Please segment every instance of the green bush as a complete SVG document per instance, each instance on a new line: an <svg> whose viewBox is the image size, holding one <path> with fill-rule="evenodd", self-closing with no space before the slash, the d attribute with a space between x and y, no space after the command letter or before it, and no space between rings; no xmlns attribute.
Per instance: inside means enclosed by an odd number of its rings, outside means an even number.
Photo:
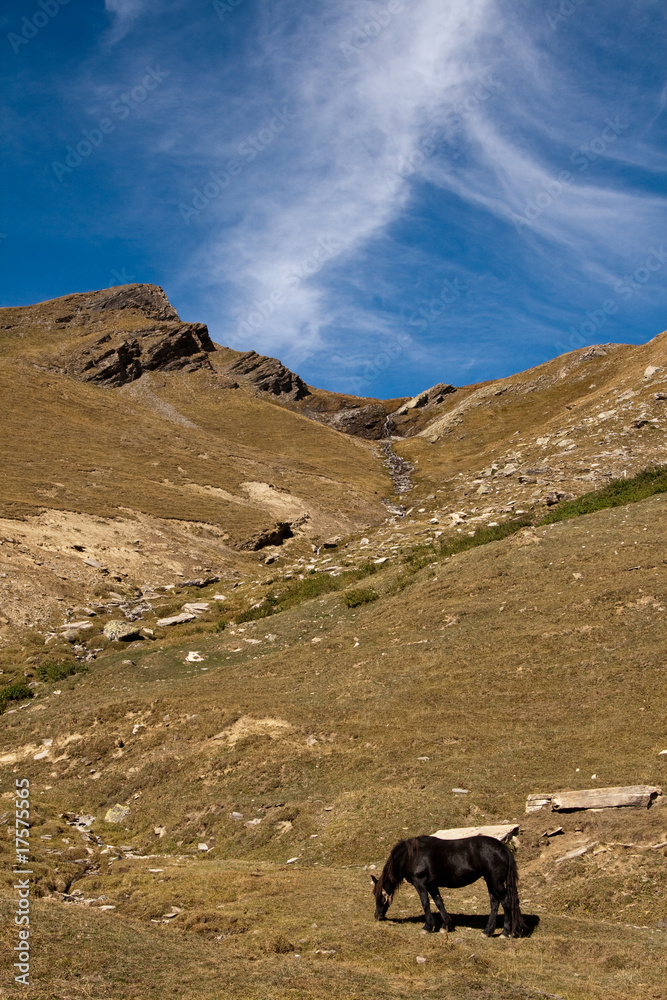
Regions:
<svg viewBox="0 0 667 1000"><path fill-rule="evenodd" d="M37 670L37 674L40 680L44 681L57 682L86 669L84 665L73 662L58 662L56 663L49 663L40 665Z"/></svg>
<svg viewBox="0 0 667 1000"><path fill-rule="evenodd" d="M343 600L347 607L351 608L375 601L379 598L379 594L371 588L358 588L346 591L343 595Z"/></svg>
<svg viewBox="0 0 667 1000"><path fill-rule="evenodd" d="M33 692L26 683L17 682L0 688L0 713L4 711L7 705L11 701L20 701L33 697Z"/></svg>

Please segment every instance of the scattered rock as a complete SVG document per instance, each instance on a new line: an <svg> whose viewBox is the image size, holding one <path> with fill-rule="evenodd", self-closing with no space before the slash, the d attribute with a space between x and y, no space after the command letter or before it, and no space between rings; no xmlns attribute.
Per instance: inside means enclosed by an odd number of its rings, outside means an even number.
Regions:
<svg viewBox="0 0 667 1000"><path fill-rule="evenodd" d="M91 827L95 820L95 817L91 815L79 815L67 812L60 815L67 823L67 824L83 831L87 831Z"/></svg>
<svg viewBox="0 0 667 1000"><path fill-rule="evenodd" d="M109 824L119 824L123 822L129 814L130 810L129 807L118 804L116 804L107 811L104 818L104 821Z"/></svg>
<svg viewBox="0 0 667 1000"><path fill-rule="evenodd" d="M567 860L571 860L583 856L591 847L596 845L586 845L568 852L564 855L556 859L555 863L559 863Z"/></svg>

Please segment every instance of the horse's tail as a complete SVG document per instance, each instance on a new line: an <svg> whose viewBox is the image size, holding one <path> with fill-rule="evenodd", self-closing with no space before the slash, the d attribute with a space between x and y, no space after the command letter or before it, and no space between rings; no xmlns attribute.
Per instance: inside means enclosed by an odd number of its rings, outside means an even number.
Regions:
<svg viewBox="0 0 667 1000"><path fill-rule="evenodd" d="M516 937L521 936L525 930L525 922L520 909L520 905L518 893L518 875L516 863L514 856L508 849L507 898L510 912L511 934Z"/></svg>

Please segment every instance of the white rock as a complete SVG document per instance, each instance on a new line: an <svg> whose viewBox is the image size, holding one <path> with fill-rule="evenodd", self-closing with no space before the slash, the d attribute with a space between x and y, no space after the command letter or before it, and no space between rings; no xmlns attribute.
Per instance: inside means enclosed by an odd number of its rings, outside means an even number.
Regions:
<svg viewBox="0 0 667 1000"><path fill-rule="evenodd" d="M181 613L181 614L157 620L157 625L160 627L165 627L188 622L194 620L196 616L190 613Z"/></svg>
<svg viewBox="0 0 667 1000"><path fill-rule="evenodd" d="M644 379L650 379L654 374L661 369L657 366L649 365L645 370L644 375Z"/></svg>
<svg viewBox="0 0 667 1000"><path fill-rule="evenodd" d="M187 603L183 605L183 611L190 613L200 613L208 610L210 606L210 602L197 602L195 603Z"/></svg>
<svg viewBox="0 0 667 1000"><path fill-rule="evenodd" d="M186 657L186 662L203 662L204 658L199 651L189 651Z"/></svg>

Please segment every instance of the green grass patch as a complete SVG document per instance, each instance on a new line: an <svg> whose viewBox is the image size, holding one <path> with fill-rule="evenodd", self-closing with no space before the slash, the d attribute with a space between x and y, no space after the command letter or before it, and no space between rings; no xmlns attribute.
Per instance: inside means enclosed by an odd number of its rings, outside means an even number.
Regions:
<svg viewBox="0 0 667 1000"><path fill-rule="evenodd" d="M379 567L367 560L356 569L342 572L337 577L326 573L311 573L302 580L287 581L287 585L281 590L267 595L262 603L257 606L230 613L229 621L233 620L237 624L259 620L294 607L327 593L345 590L349 585L377 572Z"/></svg>
<svg viewBox="0 0 667 1000"><path fill-rule="evenodd" d="M667 466L659 465L647 468L631 478L620 478L613 480L605 487L585 494L574 500L562 502L539 523L546 524L553 523L600 510L638 502L656 494L667 492Z"/></svg>
<svg viewBox="0 0 667 1000"><path fill-rule="evenodd" d="M356 588L345 592L343 595L343 600L347 607L351 608L372 602L378 599L379 595L376 591L371 588Z"/></svg>
<svg viewBox="0 0 667 1000"><path fill-rule="evenodd" d="M514 534L523 528L530 526L532 522L528 519L506 521L496 526L479 528L472 535L464 534L452 539L419 546L408 555L405 561L406 570L403 575L411 576L420 569L434 561L438 562L455 554L492 542L502 540Z"/></svg>
<svg viewBox="0 0 667 1000"><path fill-rule="evenodd" d="M82 664L74 662L58 662L54 663L46 663L39 666L37 670L37 674L40 680L47 682L57 682L62 680L77 673L85 671L87 668Z"/></svg>
<svg viewBox="0 0 667 1000"><path fill-rule="evenodd" d="M0 714L4 711L7 705L11 701L22 701L33 697L33 691L24 683L17 682L6 686L0 689Z"/></svg>

